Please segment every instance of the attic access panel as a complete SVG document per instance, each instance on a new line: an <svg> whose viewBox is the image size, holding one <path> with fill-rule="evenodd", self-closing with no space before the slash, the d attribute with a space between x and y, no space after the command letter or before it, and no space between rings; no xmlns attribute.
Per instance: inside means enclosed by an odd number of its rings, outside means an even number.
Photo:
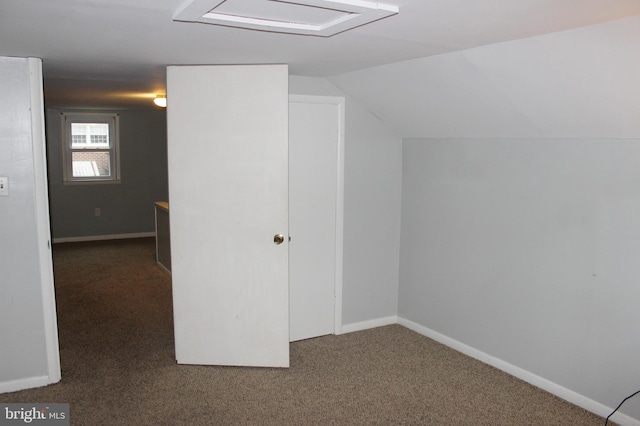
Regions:
<svg viewBox="0 0 640 426"><path fill-rule="evenodd" d="M191 0L188 4L177 12L174 16L175 21L195 22L228 26L255 30L327 37L397 14L399 10L397 6L359 0Z"/></svg>

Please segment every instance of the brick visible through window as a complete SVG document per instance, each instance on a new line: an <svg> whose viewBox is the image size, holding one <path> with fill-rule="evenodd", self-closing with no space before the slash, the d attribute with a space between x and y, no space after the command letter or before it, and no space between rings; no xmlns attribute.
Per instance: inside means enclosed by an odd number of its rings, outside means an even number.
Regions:
<svg viewBox="0 0 640 426"><path fill-rule="evenodd" d="M62 113L63 126L64 154L63 160L64 164L64 182L79 182L108 181L119 182L118 129L118 114L94 113Z"/></svg>

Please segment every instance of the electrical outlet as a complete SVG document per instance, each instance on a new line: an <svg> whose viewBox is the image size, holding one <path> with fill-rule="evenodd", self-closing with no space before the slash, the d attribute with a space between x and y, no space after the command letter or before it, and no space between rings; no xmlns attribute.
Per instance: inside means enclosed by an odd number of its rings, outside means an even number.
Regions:
<svg viewBox="0 0 640 426"><path fill-rule="evenodd" d="M95 213L96 218L97 216L101 216L101 209L98 207L96 207L94 211Z"/></svg>
<svg viewBox="0 0 640 426"><path fill-rule="evenodd" d="M9 188L8 177L0 177L0 196L8 196L9 194Z"/></svg>

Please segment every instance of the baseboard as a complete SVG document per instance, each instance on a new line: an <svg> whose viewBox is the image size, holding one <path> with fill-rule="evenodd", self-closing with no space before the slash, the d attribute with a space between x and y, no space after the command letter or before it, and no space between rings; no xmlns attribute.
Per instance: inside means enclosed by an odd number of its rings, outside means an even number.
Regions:
<svg viewBox="0 0 640 426"><path fill-rule="evenodd" d="M383 326L394 324L398 323L398 316L390 316L388 317L380 318L361 322L343 325L341 329L341 334L355 332L378 327Z"/></svg>
<svg viewBox="0 0 640 426"><path fill-rule="evenodd" d="M557 384L511 364L428 328L406 319L398 317L398 324L403 326L445 345L464 354L505 372L571 403L593 413L606 418L613 410L613 409ZM624 426L640 426L640 421L617 411L610 419L612 421Z"/></svg>
<svg viewBox="0 0 640 426"><path fill-rule="evenodd" d="M171 271L167 268L161 263L160 262L156 262L157 266L170 276L171 276Z"/></svg>
<svg viewBox="0 0 640 426"><path fill-rule="evenodd" d="M51 384L56 382L50 381L50 376L37 376L39 377L34 377L5 382L0 382L0 394L4 393L15 392L27 389L41 387Z"/></svg>
<svg viewBox="0 0 640 426"><path fill-rule="evenodd" d="M155 237L155 232L144 232L142 233L113 234L108 235L86 236L77 237L73 237L53 238L52 242L55 243L78 242L107 240L126 239L140 238Z"/></svg>

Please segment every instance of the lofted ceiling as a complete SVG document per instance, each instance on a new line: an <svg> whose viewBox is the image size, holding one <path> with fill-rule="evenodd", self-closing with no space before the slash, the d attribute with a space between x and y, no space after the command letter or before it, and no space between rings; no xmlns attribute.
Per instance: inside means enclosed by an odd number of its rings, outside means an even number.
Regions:
<svg viewBox="0 0 640 426"><path fill-rule="evenodd" d="M342 16L349 12L335 0L234 0L219 1L208 0L0 0L0 56L38 57L43 59L46 101L49 106L68 107L115 107L148 108L152 97L165 91L165 67L169 65L192 64L235 64L288 63L292 75L328 77L376 66L592 25L640 14L640 0L388 0L380 3L398 8L399 12L330 36L298 35L259 29L242 29L226 25L177 21L173 17L188 6L207 9L213 4L220 4L220 10L244 10L251 18L281 19L268 14L285 6L309 2L328 5L308 13L313 24L322 23L323 16ZM363 0L344 0L351 5L363 4Z"/></svg>

